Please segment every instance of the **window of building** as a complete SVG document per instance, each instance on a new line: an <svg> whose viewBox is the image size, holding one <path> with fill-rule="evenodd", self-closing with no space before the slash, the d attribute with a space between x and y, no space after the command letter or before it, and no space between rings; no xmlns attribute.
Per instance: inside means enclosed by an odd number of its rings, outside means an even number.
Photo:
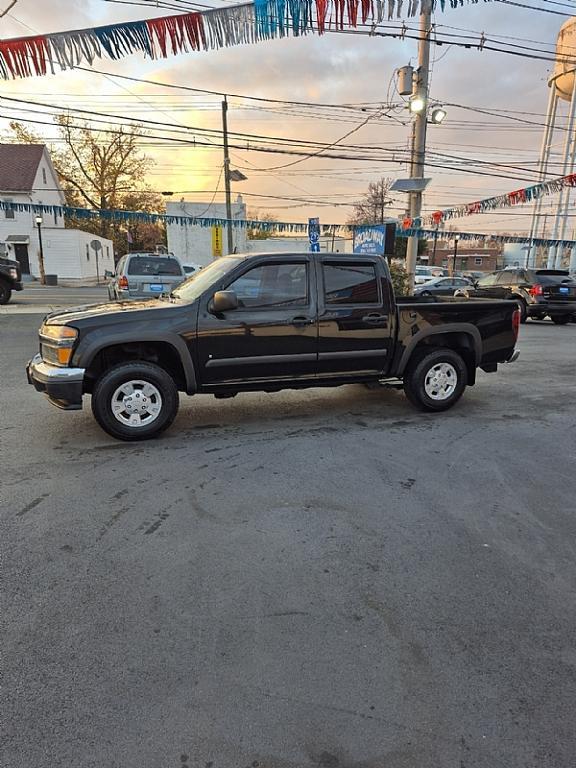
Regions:
<svg viewBox="0 0 576 768"><path fill-rule="evenodd" d="M475 257L474 264L480 266L478 265L482 265L482 261L483 261L482 257Z"/></svg>
<svg viewBox="0 0 576 768"><path fill-rule="evenodd" d="M300 306L308 306L308 286L307 265L302 263L285 263L283 264L268 264L252 268L235 280L228 288L236 293L239 303L239 307L265 309Z"/></svg>
<svg viewBox="0 0 576 768"><path fill-rule="evenodd" d="M326 304L379 304L379 293L375 265L371 263L353 263L347 262L337 263L323 263L324 288Z"/></svg>
<svg viewBox="0 0 576 768"><path fill-rule="evenodd" d="M88 244L86 244L86 258L88 262L90 259L90 249Z"/></svg>
<svg viewBox="0 0 576 768"><path fill-rule="evenodd" d="M54 225L57 226L58 224L58 214L56 210L54 209L53 213L54 219Z"/></svg>
<svg viewBox="0 0 576 768"><path fill-rule="evenodd" d="M109 261L110 257L109 250L109 246L106 246L106 257Z"/></svg>
<svg viewBox="0 0 576 768"><path fill-rule="evenodd" d="M5 209L4 214L5 212L5 218L8 219L15 219L15 213L14 209ZM11 199L5 199L4 202L9 203L13 202L12 201Z"/></svg>
<svg viewBox="0 0 576 768"><path fill-rule="evenodd" d="M48 184L47 183L47 177L45 168L42 168L42 176L44 185Z"/></svg>

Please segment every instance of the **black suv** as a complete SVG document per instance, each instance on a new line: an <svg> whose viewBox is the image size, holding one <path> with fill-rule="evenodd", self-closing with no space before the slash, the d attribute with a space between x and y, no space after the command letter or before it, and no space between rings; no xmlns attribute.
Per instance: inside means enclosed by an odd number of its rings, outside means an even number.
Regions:
<svg viewBox="0 0 576 768"><path fill-rule="evenodd" d="M7 304L11 297L13 290L20 291L23 289L20 263L0 256L0 304Z"/></svg>
<svg viewBox="0 0 576 768"><path fill-rule="evenodd" d="M555 324L567 324L576 314L576 281L566 270L513 268L493 272L478 280L473 288L458 290L457 295L516 300L521 310L521 319L524 323L528 317L539 320L548 315Z"/></svg>

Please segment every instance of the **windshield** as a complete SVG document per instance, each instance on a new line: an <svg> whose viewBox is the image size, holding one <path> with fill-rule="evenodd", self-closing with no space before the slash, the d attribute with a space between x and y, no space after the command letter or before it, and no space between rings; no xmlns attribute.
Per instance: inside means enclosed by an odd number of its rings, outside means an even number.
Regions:
<svg viewBox="0 0 576 768"><path fill-rule="evenodd" d="M197 299L206 290L213 284L217 282L238 265L243 259L235 257L220 257L209 265L198 271L181 284L170 295L187 302L191 302Z"/></svg>

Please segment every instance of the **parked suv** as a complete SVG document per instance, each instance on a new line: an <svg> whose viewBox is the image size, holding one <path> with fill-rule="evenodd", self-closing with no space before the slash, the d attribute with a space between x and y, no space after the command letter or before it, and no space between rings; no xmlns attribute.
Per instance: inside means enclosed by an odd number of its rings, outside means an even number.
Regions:
<svg viewBox="0 0 576 768"><path fill-rule="evenodd" d="M548 315L555 324L567 324L576 313L576 280L565 270L512 268L490 273L478 280L473 288L456 290L455 295L460 297L465 295L485 298L516 299L521 311L521 319L524 323L528 317L541 320Z"/></svg>
<svg viewBox="0 0 576 768"><path fill-rule="evenodd" d="M19 262L0 257L0 305L8 303L14 290L19 291L23 290L21 271Z"/></svg>
<svg viewBox="0 0 576 768"><path fill-rule="evenodd" d="M117 264L116 271L108 285L108 293L111 300L131 299L140 297L151 298L170 291L185 279L186 275L181 264L174 256L151 253L131 253L122 257Z"/></svg>

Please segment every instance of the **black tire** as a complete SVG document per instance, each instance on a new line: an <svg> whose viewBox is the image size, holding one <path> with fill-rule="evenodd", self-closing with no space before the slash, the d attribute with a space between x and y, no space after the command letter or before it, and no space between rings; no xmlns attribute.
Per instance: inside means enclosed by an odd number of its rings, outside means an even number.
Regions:
<svg viewBox="0 0 576 768"><path fill-rule="evenodd" d="M450 349L437 348L430 351L423 351L418 354L415 359L410 361L403 380L405 394L411 403L421 410L438 412L451 408L461 397L466 387L468 376L466 364L458 353ZM449 365L454 372L455 378L453 392L443 399L437 399L429 395L426 389L426 380L432 369L442 363Z"/></svg>
<svg viewBox="0 0 576 768"><path fill-rule="evenodd" d="M9 302L12 294L12 290L9 284L4 281L5 280L0 280L0 305L4 305Z"/></svg>
<svg viewBox="0 0 576 768"><path fill-rule="evenodd" d="M545 315L530 315L530 318L533 320L538 321L542 321L545 319Z"/></svg>
<svg viewBox="0 0 576 768"><path fill-rule="evenodd" d="M520 321L522 324L526 323L528 315L526 302L520 298L515 298L517 303L520 311Z"/></svg>
<svg viewBox="0 0 576 768"><path fill-rule="evenodd" d="M571 319L571 315L570 314L566 314L564 315L556 315L551 317L552 322L555 324L560 325L564 325L569 323Z"/></svg>
<svg viewBox="0 0 576 768"><path fill-rule="evenodd" d="M179 400L177 387L172 377L166 370L152 363L136 361L118 365L104 372L96 382L92 396L92 411L96 420L103 430L113 437L127 441L135 441L148 439L161 433L171 425L178 411ZM134 407L146 407L134 405L126 400L129 395L120 398L117 394L120 387L131 382L138 383L134 390L134 394L150 404L152 408L160 406L157 416L147 411L143 414L145 419L154 416L150 423L132 426L125 423L120 419L126 420L129 416L128 410ZM140 387L140 382L149 385L159 394L149 395L147 400L146 395ZM112 411L113 402L118 408L126 402L126 407L118 417Z"/></svg>

